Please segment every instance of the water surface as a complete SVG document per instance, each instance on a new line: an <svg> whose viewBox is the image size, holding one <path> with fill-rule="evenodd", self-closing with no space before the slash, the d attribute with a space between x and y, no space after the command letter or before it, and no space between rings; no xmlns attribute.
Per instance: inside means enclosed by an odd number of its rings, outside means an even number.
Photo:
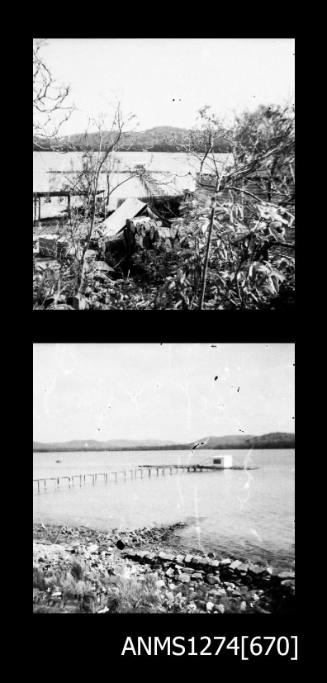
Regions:
<svg viewBox="0 0 327 683"><path fill-rule="evenodd" d="M122 473L115 484L113 474L106 485L101 478L94 487L91 478L80 488L78 479L70 490L66 482L56 491L55 482L48 483L48 490L38 494L34 483L34 520L47 523L80 524L103 530L147 527L184 521L188 523L187 527L178 532L178 541L183 548L196 549L271 563L281 567L288 566L294 561L294 450L218 451L157 451L34 453L34 465L33 478L128 470L140 464L197 463L211 463L214 456L231 453L235 465L251 465L259 467L254 470L227 470L214 472L167 474L157 478L155 470L150 477L124 481Z"/></svg>

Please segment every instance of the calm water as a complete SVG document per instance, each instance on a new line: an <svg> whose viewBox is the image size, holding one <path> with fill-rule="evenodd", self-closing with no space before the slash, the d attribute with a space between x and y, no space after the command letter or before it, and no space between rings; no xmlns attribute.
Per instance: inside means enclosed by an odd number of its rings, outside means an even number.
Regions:
<svg viewBox="0 0 327 683"><path fill-rule="evenodd" d="M111 176L111 186L114 187L123 182L113 193L110 199L110 208L115 209L119 200L129 197L144 197L147 193L138 178L131 178L126 182L127 175L126 171L135 169L136 165L141 164L151 171L155 180L166 194L181 194L184 189L195 190L195 175L199 168L199 161L186 153L148 152L116 152L113 156L113 172ZM62 184L74 178L73 172L79 171L82 167L83 152L33 152L33 191L54 191L62 189ZM64 204L59 205L53 197L50 204L44 207L50 216L52 209L54 214L64 208ZM226 161L230 155L224 154L215 154L218 164ZM99 188L105 188L107 183L103 174L99 180ZM79 202L76 198L75 203Z"/></svg>
<svg viewBox="0 0 327 683"><path fill-rule="evenodd" d="M252 471L230 470L202 473L183 473L156 477L155 471L150 478L123 481L104 483L101 478L93 488L91 480L80 488L76 479L74 488L68 490L68 483L64 483L59 491L54 489L54 481L49 491L38 494L34 485L34 520L52 523L80 524L108 531L113 527L130 529L186 521L189 525L178 533L177 542L184 548L218 552L270 563L280 567L290 566L294 559L294 473L295 455L293 450L281 450L247 451L232 451L234 465L251 464L260 468ZM229 451L207 451L200 452L178 451L58 453L34 453L34 478L48 477L120 470L131 468L141 464L156 464L204 462L211 463L213 457Z"/></svg>

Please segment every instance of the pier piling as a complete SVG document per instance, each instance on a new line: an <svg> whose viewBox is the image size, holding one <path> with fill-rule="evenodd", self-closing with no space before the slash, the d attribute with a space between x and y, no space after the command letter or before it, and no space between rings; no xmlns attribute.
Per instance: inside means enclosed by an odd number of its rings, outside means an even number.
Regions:
<svg viewBox="0 0 327 683"><path fill-rule="evenodd" d="M165 476L168 469L171 476L174 473L185 472L194 473L211 471L216 470L223 471L223 469L210 465L196 463L195 464L150 465L142 465L129 470L111 471L99 473L91 473L70 475L66 475L59 477L54 477L35 479L32 482L37 484L37 493L40 493L40 486L43 481L43 490L47 491L47 480L55 482L55 488L59 489L61 480L68 479L68 488L75 486L74 478L78 476L80 488L86 482L86 478L91 476L93 487L97 483L98 477L102 476L105 483L108 484L108 475L113 475L115 479L115 483L118 483L118 475L122 474L124 481L127 481L128 473L131 480L136 480L138 471L142 480L145 476L144 471L146 469L148 473L148 480L152 475L152 471L156 469L157 477L160 475ZM257 469L255 468L248 468L234 467L231 469Z"/></svg>

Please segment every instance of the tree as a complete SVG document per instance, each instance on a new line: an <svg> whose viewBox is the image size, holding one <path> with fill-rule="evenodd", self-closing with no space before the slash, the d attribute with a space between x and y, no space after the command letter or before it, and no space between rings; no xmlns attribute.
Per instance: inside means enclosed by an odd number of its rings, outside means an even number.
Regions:
<svg viewBox="0 0 327 683"><path fill-rule="evenodd" d="M265 195L267 200L271 202L273 195L279 203L286 205L294 205L294 186L295 128L294 107L289 106L281 107L275 105L265 106L261 105L253 113L246 112L236 119L236 124L232 133L234 168L228 180L245 181L257 181L259 190Z"/></svg>
<svg viewBox="0 0 327 683"><path fill-rule="evenodd" d="M97 134L93 136L92 149L84 151L82 159L82 169L72 174L70 178L66 176L66 181L63 189L74 194L79 194L83 197L82 204L78 211L73 211L70 217L70 236L74 246L76 256L75 261L76 283L75 290L81 301L88 283L88 278L92 269L86 257L92 240L96 232L96 218L100 217L100 222L106 217L106 213L109 208L110 198L117 188L134 177L138 177L146 189L152 177L141 164L133 169L126 169L121 173L118 160L114 154L120 146L125 127L134 119L134 115L123 116L119 102L115 108L108 134L104 115L96 121L89 122L97 127ZM122 180L115 181L116 174L124 176ZM101 241L101 231L96 234ZM85 131L85 141L89 134ZM83 245L80 249L81 238ZM97 149L93 148L96 143ZM100 203L98 200L101 194Z"/></svg>
<svg viewBox="0 0 327 683"><path fill-rule="evenodd" d="M211 198L210 206L195 198L183 207L183 226L188 235L188 243L193 252L164 284L158 300L164 299L166 306L225 308L258 308L271 305L285 285L294 292L294 170L294 114L292 110L275 107L261 107L252 114L246 113L226 132L207 107L200 111L201 126L188 141L187 151L198 161L200 170L199 183ZM221 135L231 143L232 159L228 159L222 164L218 164L214 151L214 143ZM194 298L194 273L202 273L202 283L199 290L199 276L196 284L197 294ZM253 193L253 180L259 182L260 197ZM176 301L176 294L180 292L183 283L182 297ZM205 166L209 173L202 173Z"/></svg>
<svg viewBox="0 0 327 683"><path fill-rule="evenodd" d="M64 122L68 120L74 108L66 104L70 91L70 86L58 86L44 60L42 53L42 49L46 44L45 40L36 38L33 42L33 137L37 139L38 146L42 147L54 142Z"/></svg>

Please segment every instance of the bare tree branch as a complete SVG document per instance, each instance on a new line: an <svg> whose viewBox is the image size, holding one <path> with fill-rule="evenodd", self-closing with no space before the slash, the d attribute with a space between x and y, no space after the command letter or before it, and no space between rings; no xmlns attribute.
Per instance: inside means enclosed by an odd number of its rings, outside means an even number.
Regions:
<svg viewBox="0 0 327 683"><path fill-rule="evenodd" d="M73 106L63 105L70 93L70 86L58 86L43 58L41 52L46 43L43 39L35 39L33 42L33 138L37 138L37 143L42 150L43 146L42 139L53 140L57 137L62 126L69 118L74 108Z"/></svg>

